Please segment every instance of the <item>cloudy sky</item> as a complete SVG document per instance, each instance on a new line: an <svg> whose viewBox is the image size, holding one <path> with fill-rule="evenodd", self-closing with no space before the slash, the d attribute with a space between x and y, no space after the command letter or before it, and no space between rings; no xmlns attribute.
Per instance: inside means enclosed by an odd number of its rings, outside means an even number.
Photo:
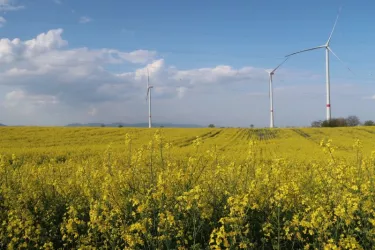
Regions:
<svg viewBox="0 0 375 250"><path fill-rule="evenodd" d="M339 6L344 5L331 43L332 50L347 64L345 66L331 54L332 117L356 114L363 120L375 118L374 27L375 17L372 11L375 5L372 1L353 2L340 0L326 1L320 0L309 3L295 0L240 1L203 1L193 0L185 2L166 0L161 1L129 0L94 1L90 0L0 0L0 123L12 125L63 125L76 122L123 122L128 123L147 122L148 110L146 99L147 67L150 71L150 82L154 87L152 94L153 122L193 123L207 126L210 122L220 126L269 126L268 74L264 71L276 67L286 55L295 51L324 44L332 28ZM275 126L308 126L312 120L325 119L325 59L323 49L291 57L274 75ZM355 74L345 69L348 65Z"/></svg>

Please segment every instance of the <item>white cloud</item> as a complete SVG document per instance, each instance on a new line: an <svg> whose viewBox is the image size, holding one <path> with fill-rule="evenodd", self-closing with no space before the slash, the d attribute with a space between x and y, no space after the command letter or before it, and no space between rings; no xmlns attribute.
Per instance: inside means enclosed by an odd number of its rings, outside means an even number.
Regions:
<svg viewBox="0 0 375 250"><path fill-rule="evenodd" d="M129 51L122 51L110 48L94 49L84 48L68 48L68 42L63 37L63 29L55 29L38 35L32 39L24 41L19 39L0 39L0 108L2 112L2 122L9 124L65 124L75 122L101 121L106 122L138 122L147 120L147 104L145 100L148 68L151 83L154 87L152 94L153 102L153 116L156 122L211 123L229 125L268 124L268 77L263 68L247 67L234 68L227 65L182 70L175 66L170 65L154 51L143 50ZM275 80L275 118L278 125L294 120L309 122L316 118L324 117L324 80L322 85L315 85L317 78L312 74L289 71L281 68ZM332 85L333 103L334 108L351 105L349 100L339 105L340 100L335 99L337 94L351 94L355 91L347 87ZM113 72L109 69L114 65L122 67L124 72ZM284 77L288 86L280 80ZM304 110L300 109L303 103ZM317 113L316 117L310 116Z"/></svg>
<svg viewBox="0 0 375 250"><path fill-rule="evenodd" d="M13 107L21 105L22 106L31 106L29 105L38 106L49 105L54 104L58 104L59 102L57 96L47 95L27 94L25 91L21 90L16 90L10 92L5 95L5 99L4 106L7 107Z"/></svg>
<svg viewBox="0 0 375 250"><path fill-rule="evenodd" d="M23 41L17 38L12 40L6 39L0 39L0 64L11 63L15 63L15 65L20 66L20 62L27 63L29 67L20 68L14 67L6 72L6 74L14 75L14 73L24 74L38 74L38 72L42 73L46 70L50 70L54 67L71 65L71 63L76 63L77 67L94 63L102 62L115 64L122 63L126 61L134 63L144 63L149 61L155 57L156 53L152 51L139 50L131 52L123 52L116 50L110 49L90 50L86 48L82 48L67 50L62 50L62 48L68 45L68 42L61 37L63 30L61 29L55 29L39 35L34 39ZM72 71L77 69L72 67Z"/></svg>
<svg viewBox="0 0 375 250"><path fill-rule="evenodd" d="M7 21L6 20L4 17L0 16L0 28L4 26Z"/></svg>
<svg viewBox="0 0 375 250"><path fill-rule="evenodd" d="M79 23L87 23L92 22L92 19L91 18L86 16L82 16L81 18L80 16Z"/></svg>
<svg viewBox="0 0 375 250"><path fill-rule="evenodd" d="M5 38L0 40L0 64L6 64L25 59L31 59L42 54L52 50L60 48L67 45L67 42L61 38L62 29L57 29L55 30L51 30L46 33L43 33L37 36L36 38L29 40L23 42L18 38L11 40Z"/></svg>
<svg viewBox="0 0 375 250"><path fill-rule="evenodd" d="M14 0L0 0L0 11L5 11L3 12L11 11L15 11L20 10L25 8L25 6L21 5L17 5L16 1Z"/></svg>
<svg viewBox="0 0 375 250"><path fill-rule="evenodd" d="M52 0L57 4L62 4L62 1L60 0Z"/></svg>

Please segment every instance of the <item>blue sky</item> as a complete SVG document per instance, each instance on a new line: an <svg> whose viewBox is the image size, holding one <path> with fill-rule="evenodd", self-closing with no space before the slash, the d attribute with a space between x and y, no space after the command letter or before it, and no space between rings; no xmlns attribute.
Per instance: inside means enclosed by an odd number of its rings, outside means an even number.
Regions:
<svg viewBox="0 0 375 250"><path fill-rule="evenodd" d="M208 123L215 122L221 125L236 126L247 126L251 123L261 126L269 125L267 75L262 75L263 70L275 67L285 55L295 51L324 44L329 36L339 8L343 7L330 47L357 75L350 73L338 60L331 56L332 105L333 116L359 115L361 119L375 119L371 111L375 106L374 52L372 48L375 40L372 24L375 20L373 13L375 3L370 1L355 2L346 0L316 1L299 1L295 0L277 1L212 1L152 1L140 0L136 1L40 0L0 0L3 11L0 15L6 20L0 29L3 39L19 38L22 42L34 39L40 34L53 30L61 29L62 33L54 37L67 43L38 50L32 59L23 57L17 61L0 61L1 65L7 65L2 74L9 75L7 71L27 69L29 75L18 75L0 84L0 101L6 115L0 122L11 124L26 124L55 125L73 122L104 121L142 122L147 119L147 107L144 102L143 82L136 77L136 72L162 59L158 73L153 79L155 85L154 120L160 122ZM325 119L324 50L318 50L292 57L275 76L275 123L280 126L307 125L314 119ZM80 79L63 79L62 65L54 65L51 71L38 69L34 60L39 57L48 58L52 62L67 55L85 47L90 52L69 59L63 66L81 65ZM102 49L116 50L116 54L142 50L154 53L153 57L141 62L125 59L119 63L91 61L93 55L108 56ZM221 73L212 69L221 65L229 66L234 71L251 67L255 71L243 71L241 77L230 72ZM106 92L106 100L98 102L104 97L99 94L111 84L125 93L120 97ZM89 97L83 102L74 101L69 95L78 91ZM128 77L133 72L132 79L126 78L123 83L115 76L127 73ZM211 79L199 73L202 68L207 69ZM90 84L88 79L93 79L92 75L96 75L95 84ZM39 82L56 79L44 86ZM103 74L99 75L100 68L105 69L107 78ZM175 89L182 86L184 95ZM56 100L52 103L46 102L43 98ZM127 112L121 108L131 106ZM183 80L175 80L183 75ZM116 114L109 115L111 109ZM20 50L13 50L12 55ZM117 114L126 112L123 116Z"/></svg>

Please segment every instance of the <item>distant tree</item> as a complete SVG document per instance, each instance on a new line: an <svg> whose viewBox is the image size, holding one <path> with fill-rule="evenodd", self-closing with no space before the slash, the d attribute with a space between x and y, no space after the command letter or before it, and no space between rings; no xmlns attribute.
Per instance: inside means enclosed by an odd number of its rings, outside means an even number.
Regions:
<svg viewBox="0 0 375 250"><path fill-rule="evenodd" d="M252 124L249 126L252 128L254 128L254 125Z"/></svg>
<svg viewBox="0 0 375 250"><path fill-rule="evenodd" d="M314 121L311 123L311 127L321 127L322 126L322 122L324 121L319 120L318 121Z"/></svg>
<svg viewBox="0 0 375 250"><path fill-rule="evenodd" d="M368 120L364 122L364 126L375 126L375 122L371 120Z"/></svg>
<svg viewBox="0 0 375 250"><path fill-rule="evenodd" d="M213 124L209 124L208 127L211 128L215 128L215 125Z"/></svg>
<svg viewBox="0 0 375 250"><path fill-rule="evenodd" d="M357 116L351 115L352 116L348 116L346 119L347 126L351 126L352 127L360 125L360 120Z"/></svg>
<svg viewBox="0 0 375 250"><path fill-rule="evenodd" d="M101 124L101 127L105 127L105 124Z"/></svg>
<svg viewBox="0 0 375 250"><path fill-rule="evenodd" d="M161 124L160 128L164 128L163 124L162 126Z"/></svg>
<svg viewBox="0 0 375 250"><path fill-rule="evenodd" d="M118 127L121 128L124 126L121 124L119 124Z"/></svg>
<svg viewBox="0 0 375 250"><path fill-rule="evenodd" d="M347 121L346 119L341 117L342 118L333 118L330 120L326 120L321 123L321 127L346 127L347 125Z"/></svg>
<svg viewBox="0 0 375 250"><path fill-rule="evenodd" d="M332 127L333 123L332 125L332 118L329 122L329 120L325 120L321 123L321 127Z"/></svg>

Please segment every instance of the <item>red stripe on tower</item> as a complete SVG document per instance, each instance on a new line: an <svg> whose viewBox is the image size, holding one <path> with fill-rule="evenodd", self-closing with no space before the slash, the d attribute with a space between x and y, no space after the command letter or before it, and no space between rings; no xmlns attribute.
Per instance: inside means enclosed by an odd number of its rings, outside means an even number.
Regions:
<svg viewBox="0 0 375 250"><path fill-rule="evenodd" d="M331 105L329 104L327 104L326 107L331 107Z"/></svg>

